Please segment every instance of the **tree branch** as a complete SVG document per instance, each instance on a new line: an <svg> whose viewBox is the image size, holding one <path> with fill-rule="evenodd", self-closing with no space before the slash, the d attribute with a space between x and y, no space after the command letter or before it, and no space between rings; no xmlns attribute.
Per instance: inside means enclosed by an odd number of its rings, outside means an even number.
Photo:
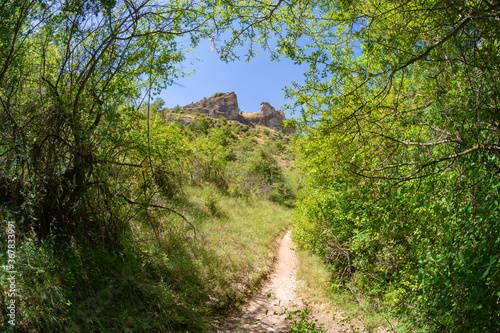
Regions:
<svg viewBox="0 0 500 333"><path fill-rule="evenodd" d="M196 238L196 228L185 216L173 209L169 207L153 204L147 204L151 207L163 209L167 210L177 215L183 219L186 223L190 225L193 230L195 240ZM130 204L137 205L141 205L141 203L136 202L128 198L124 195L122 194L117 195L120 197Z"/></svg>
<svg viewBox="0 0 500 333"><path fill-rule="evenodd" d="M437 42L429 46L423 53L416 57L408 61L393 71L389 76L392 77L398 72L416 62L424 58L429 55L432 50L438 47L457 34L466 24L472 20L472 16L468 15L463 19L462 19L454 29L447 35L443 38Z"/></svg>

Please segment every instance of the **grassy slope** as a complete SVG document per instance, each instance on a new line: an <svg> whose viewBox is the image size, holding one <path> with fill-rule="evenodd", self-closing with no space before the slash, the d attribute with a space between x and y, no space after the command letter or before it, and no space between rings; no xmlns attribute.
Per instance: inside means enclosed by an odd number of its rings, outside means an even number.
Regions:
<svg viewBox="0 0 500 333"><path fill-rule="evenodd" d="M164 332L175 331L204 332L209 330L208 322L212 316L222 315L238 306L268 273L273 260L275 239L287 228L291 220L291 209L260 199L246 200L222 195L208 188L186 188L188 199L183 214L196 225L196 238L183 221L172 216L164 216L170 223L160 223L153 228L149 224L135 225L127 243L121 249L105 250L83 245L74 245L65 249L58 248L56 241L39 244L31 240L24 242L18 254L18 262L23 263L18 276L21 298L18 305L18 330L62 332L67 330L83 332L134 332L149 331ZM214 204L218 208L216 212L212 212ZM9 326L4 321L2 330Z"/></svg>
<svg viewBox="0 0 500 333"><path fill-rule="evenodd" d="M274 249L275 239L287 229L291 222L292 210L262 199L245 199L226 196L210 190L200 193L191 188L189 193L190 201L199 207L203 205L208 213L215 215L201 222L198 228L200 249L206 254L201 258L203 266L208 270L204 275L211 280L209 287L214 293L213 298L218 300L218 305L228 309L238 304L268 273L274 258Z"/></svg>
<svg viewBox="0 0 500 333"><path fill-rule="evenodd" d="M105 244L88 244L79 240L63 245L54 237L42 243L38 242L35 235L28 235L17 243L18 281L17 332L209 332L211 318L224 315L238 307L248 294L253 292L268 273L273 260L275 239L290 225L292 210L255 195L244 197L230 196L207 184L196 186L183 185L183 193L172 204L193 226L178 215L152 208L143 216L135 216L130 222L130 227L117 247L107 248ZM262 134L260 129L251 129L246 133L238 133L233 144L239 155L239 145L246 152L256 151L267 145L284 170L289 166L290 156L280 160L280 143L285 144L274 132ZM9 328L4 307L1 307L0 332ZM0 281L5 287L7 275L0 271ZM2 293L0 303L8 301Z"/></svg>

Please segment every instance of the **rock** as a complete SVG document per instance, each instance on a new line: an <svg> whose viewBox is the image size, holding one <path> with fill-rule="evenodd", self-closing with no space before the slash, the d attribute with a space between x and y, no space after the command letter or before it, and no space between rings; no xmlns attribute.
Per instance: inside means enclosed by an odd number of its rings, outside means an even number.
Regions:
<svg viewBox="0 0 500 333"><path fill-rule="evenodd" d="M283 124L285 117L283 113L278 111L267 102L262 102L260 106L260 112L240 114L238 106L237 95L233 92L223 94L216 94L210 98L206 98L200 101L184 106L183 111L191 113L196 113L198 112L212 118L225 118L228 120L234 120L246 125L260 125L264 126L285 132L290 132L285 130Z"/></svg>
<svg viewBox="0 0 500 333"><path fill-rule="evenodd" d="M266 122L266 126L278 129L283 130L283 120L285 120L285 117L283 113L278 111L267 102L262 102L261 105L261 111L264 117L264 121Z"/></svg>
<svg viewBox="0 0 500 333"><path fill-rule="evenodd" d="M239 116L239 112L237 98L235 92L230 92L217 96L213 96L209 98L206 98L198 102L187 105L183 108L184 111L194 113L199 112L208 116L212 118L225 118L229 120L238 120Z"/></svg>
<svg viewBox="0 0 500 333"><path fill-rule="evenodd" d="M284 131L283 120L285 120L285 117L283 113L278 111L267 102L262 102L260 106L260 112L256 113L251 113L245 114L245 118L251 123L256 125L260 125L279 130Z"/></svg>

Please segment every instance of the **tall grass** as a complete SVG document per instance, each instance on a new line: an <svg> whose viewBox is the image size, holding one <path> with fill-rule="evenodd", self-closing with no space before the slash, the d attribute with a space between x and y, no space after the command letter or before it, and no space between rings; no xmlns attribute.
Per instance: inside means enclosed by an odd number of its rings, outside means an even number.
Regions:
<svg viewBox="0 0 500 333"><path fill-rule="evenodd" d="M377 311L359 295L347 285L341 285L332 283L331 274L321 260L321 259L306 250L298 250L297 253L298 264L297 268L298 286L298 292L309 304L314 310L325 313L347 332L392 332L389 320L386 315L382 314Z"/></svg>
<svg viewBox="0 0 500 333"><path fill-rule="evenodd" d="M228 310L235 306L257 287L259 283L268 273L274 258L275 242L276 238L287 229L291 221L292 210L262 199L243 199L223 195L213 190L201 192L194 188L188 190L191 203L196 207L205 207L207 214L213 215L206 219L200 219L198 223L199 235L199 242L192 243L197 250L203 265L206 269L205 276L208 280L213 293L213 297L219 299L219 305ZM216 212L212 208L215 200Z"/></svg>
<svg viewBox="0 0 500 333"><path fill-rule="evenodd" d="M287 228L291 220L291 210L262 199L245 199L226 196L209 187L186 187L184 197L175 206L192 226L179 216L170 212L158 210L136 217L118 248L104 248L76 242L60 246L55 238L40 243L33 236L19 240L18 257L18 272L17 324L13 332L210 332L210 321L215 316L221 316L237 307L268 273L273 260L275 239ZM0 331L7 331L9 327L2 312ZM5 286L7 276L1 271L0 282ZM1 302L6 305L7 299L1 298Z"/></svg>

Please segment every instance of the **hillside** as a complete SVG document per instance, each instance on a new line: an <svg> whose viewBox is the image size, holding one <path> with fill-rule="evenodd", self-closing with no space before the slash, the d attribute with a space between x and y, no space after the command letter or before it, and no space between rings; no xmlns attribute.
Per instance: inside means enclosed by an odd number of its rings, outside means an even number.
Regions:
<svg viewBox="0 0 500 333"><path fill-rule="evenodd" d="M297 249L297 296L337 317L354 331L378 332L386 328L394 332L467 333L500 332L500 1L281 1L246 0L242 1L69 0L62 1L6 0L0 6L0 286L0 332L211 332L216 319L229 318L255 291L271 270L276 241L288 230ZM233 85L235 90L255 95L272 92L277 102L301 113L291 120L264 101L253 114L240 113L235 92L218 93L197 102L167 110L159 96L188 103L169 86L190 85L192 96ZM306 310L293 311L300 319L291 319L294 333L316 331ZM229 64L254 59L253 67ZM198 53L205 66L192 69ZM256 298L276 301L273 295Z"/></svg>
<svg viewBox="0 0 500 333"><path fill-rule="evenodd" d="M295 198L296 178L292 167L293 155L288 151L289 135L267 127L191 113L189 122L170 121L158 114L148 121L144 115L131 119L130 127L125 130L131 141L131 154L117 165L114 172L107 174L108 191L114 191L113 201L99 200L99 192L86 194L90 200L82 208L97 215L83 215L76 228L53 229L45 238L24 222L29 216L15 215L16 202L8 202L2 206L2 218L17 222L17 263L16 287L23 292L17 300L16 331L59 332L70 330L76 332L139 331L166 332L209 332L212 316L222 316L238 307L259 285L269 272L273 261L275 240L289 227ZM1 330L9 330L6 309L2 308ZM10 275L2 270L0 279L5 285ZM7 253L6 243L2 243L1 256ZM2 229L2 237L7 237L7 229ZM72 221L68 211L66 221ZM2 293L2 302L8 301Z"/></svg>

